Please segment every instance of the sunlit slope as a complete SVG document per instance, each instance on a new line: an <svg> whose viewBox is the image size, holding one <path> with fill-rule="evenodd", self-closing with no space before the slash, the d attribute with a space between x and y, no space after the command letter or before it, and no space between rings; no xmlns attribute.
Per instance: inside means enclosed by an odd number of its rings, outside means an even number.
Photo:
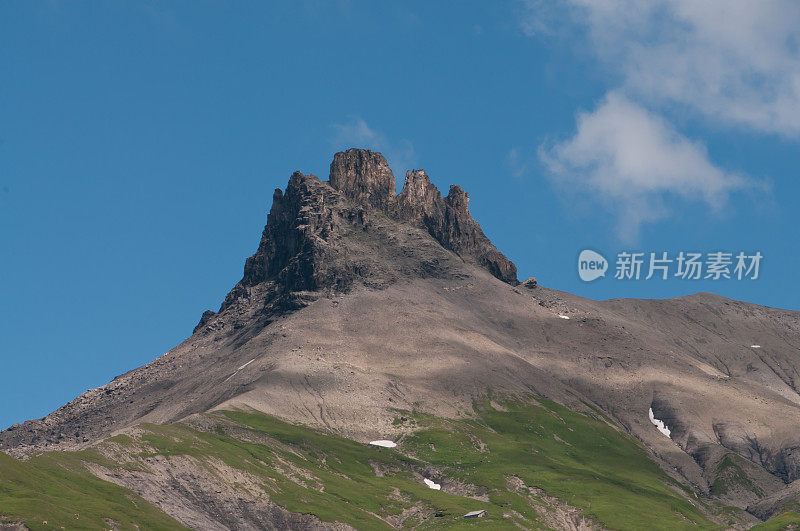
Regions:
<svg viewBox="0 0 800 531"><path fill-rule="evenodd" d="M30 529L125 529L179 530L186 528L162 511L129 490L99 479L86 469L86 463L103 463L109 466L114 466L92 451L72 453L49 453L34 457L27 461L19 461L0 452L0 528L9 524L22 523Z"/></svg>
<svg viewBox="0 0 800 531"><path fill-rule="evenodd" d="M696 499L650 460L641 444L598 413L579 414L552 402L530 398L523 400L487 400L476 404L473 413L460 419L445 419L412 411L397 411L396 423L407 430L394 449L379 448L284 422L256 412L222 411L171 425L140 425L97 445L91 452L51 454L25 462L9 461L17 472L11 478L5 468L1 475L6 495L0 504L1 512L30 523L70 518L73 505L87 528L103 528L103 514L117 521L140 518L150 528L178 527L142 501L136 514L126 487L170 511L185 524L195 528L258 526L258 516L246 523L225 512L226 505L273 505L305 519L295 521L296 528L345 524L361 529L407 527L562 528L580 524L626 529L717 528L717 509ZM52 504L29 504L30 492L5 486L29 474L45 474L53 478ZM105 490L98 507L80 506L75 499L106 483L91 476L78 464L82 461L99 476L123 486ZM486 510L486 517L467 520L462 515L474 510ZM424 477L442 485L441 491L427 487ZM74 471L60 477L56 473L65 465ZM163 485L171 485L171 495L165 495Z"/></svg>

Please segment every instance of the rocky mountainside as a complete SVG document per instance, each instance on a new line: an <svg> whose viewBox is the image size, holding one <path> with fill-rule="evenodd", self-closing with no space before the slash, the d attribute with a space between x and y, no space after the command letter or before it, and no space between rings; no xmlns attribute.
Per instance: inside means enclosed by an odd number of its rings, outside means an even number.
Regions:
<svg viewBox="0 0 800 531"><path fill-rule="evenodd" d="M500 411L511 410L502 400L561 405L577 415L598 416L635 448L640 442L661 469L659 485L670 483L700 514L682 518L716 518L710 506L732 506L740 527L771 516L798 499L800 467L800 314L701 294L670 300L617 300L598 302L518 281L516 267L490 242L468 210L469 195L455 185L444 198L423 170L409 171L398 195L392 171L380 153L354 149L334 155L328 182L296 171L284 191L276 190L258 249L245 263L243 276L216 311L205 312L190 338L156 360L86 393L42 419L27 422L0 433L0 448L18 458L49 450L80 451L102 448L106 459L124 453L119 440L154 441L160 425L203 430L232 412L248 412L363 443L375 439L414 440L416 427L435 418L450 426L477 413L476 405L487 399ZM168 453L145 463L150 475L92 465L94 474L130 489L191 528L263 528L268 518L295 518L271 496L270 511L256 511L258 496L237 510L236 494L196 481L175 488L176 477L202 477L195 460L173 461ZM576 453L583 442L569 439L585 424L582 416L553 435L561 451ZM547 514L579 515L547 525L566 528L583 518L581 510L557 499ZM461 425L477 448L501 428L479 433L475 425ZM215 428L241 440L255 437L240 425L222 423ZM609 434L585 445L601 454ZM519 486L509 474L501 487L519 495ZM443 486L461 494L482 486ZM319 510L308 511L321 518L302 526L327 525ZM215 474L238 476L215 461ZM612 527L613 518L596 512L594 518ZM435 510L420 509L421 521L434 518ZM167 438L203 437L179 431ZM199 501L191 489L202 490L206 499ZM514 415L538 415L524 408ZM280 470L293 475L287 463Z"/></svg>
<svg viewBox="0 0 800 531"><path fill-rule="evenodd" d="M439 259L428 252L416 259L408 248L400 251L409 254L401 271L394 271L394 264L380 257L389 249L383 249L384 242L374 242L371 248L363 247L369 235L386 237L393 228L381 226L390 220L401 221L426 230L442 246L464 260L484 267L497 278L513 285L517 285L516 266L496 249L470 215L468 207L469 196L459 186L452 186L448 195L444 199L422 169L408 172L403 191L395 197L395 178L384 157L367 150L351 149L336 154L331 165L329 181L325 184L314 176L295 172L291 177L285 193L277 188L258 250L246 261L243 278L227 296L218 313L206 312L195 331L243 300L248 307L254 299L265 299L264 315L276 315L301 307L316 293L344 293L356 282L366 286L379 287L394 282L401 276L424 276L437 273Z"/></svg>

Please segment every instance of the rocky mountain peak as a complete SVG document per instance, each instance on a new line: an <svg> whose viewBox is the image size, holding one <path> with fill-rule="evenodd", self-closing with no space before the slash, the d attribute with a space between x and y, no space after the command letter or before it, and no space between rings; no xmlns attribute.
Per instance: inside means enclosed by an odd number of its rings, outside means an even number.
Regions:
<svg viewBox="0 0 800 531"><path fill-rule="evenodd" d="M498 278L513 285L517 285L516 267L489 241L476 221L471 217L468 206L469 196L459 185L451 185L448 195L444 198L423 169L408 170L402 192L395 197L395 178L386 160L380 153L362 149L350 149L335 154L330 171L330 185L358 204L383 210L397 219L424 227L445 248L456 253L463 259L476 261Z"/></svg>
<svg viewBox="0 0 800 531"><path fill-rule="evenodd" d="M498 250L484 234L479 224L472 218L468 208L469 196L459 185L452 185L447 196L443 199L437 187L431 183L429 178L424 170L408 171L402 192L396 197L393 206L393 214L402 220L424 226L433 237L444 247L465 259L471 259L487 269L497 278L513 285L518 284L516 266Z"/></svg>
<svg viewBox="0 0 800 531"><path fill-rule="evenodd" d="M469 194L455 184L444 198L423 169L407 172L403 191L395 197L395 177L382 154L363 149L351 149L334 155L328 182L298 171L292 174L285 191L276 189L258 249L245 263L243 278L229 293L218 312L206 312L195 330L202 329L220 313L237 314L237 320L245 323L254 310L262 316L279 314L299 308L322 291L346 292L354 282L375 286L393 282L398 264L387 262L386 233L399 229L399 224L407 223L426 230L442 247L464 261L479 265L504 282L517 285L516 268L489 240L468 211ZM372 241L371 246L363 246L366 240ZM400 250L398 256L409 252Z"/></svg>
<svg viewBox="0 0 800 531"><path fill-rule="evenodd" d="M446 199L452 207L464 213L469 214L468 206L469 198L469 194L464 191L459 185L451 185L448 195Z"/></svg>
<svg viewBox="0 0 800 531"><path fill-rule="evenodd" d="M394 207L395 212L408 221L423 223L425 218L434 215L437 210L441 209L442 201L441 193L436 186L431 183L430 179L424 170L409 170L406 174L405 182L402 192L396 196Z"/></svg>
<svg viewBox="0 0 800 531"><path fill-rule="evenodd" d="M336 153L330 167L329 183L335 189L340 191L347 197L357 202L385 209L394 198L395 194L395 178L386 160L381 153L371 151L363 149L350 149L343 152Z"/></svg>

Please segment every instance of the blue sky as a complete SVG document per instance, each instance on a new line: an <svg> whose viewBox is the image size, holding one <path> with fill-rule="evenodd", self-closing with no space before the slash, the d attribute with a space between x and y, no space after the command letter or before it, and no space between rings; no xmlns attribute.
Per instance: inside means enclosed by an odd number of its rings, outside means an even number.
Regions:
<svg viewBox="0 0 800 531"><path fill-rule="evenodd" d="M800 309L800 292L796 285L800 141L800 7L789 2L460 2L457 10L444 2L0 2L0 73L0 318L0 427L45 414L83 392L164 353L189 335L204 309L218 307L226 292L240 279L245 258L256 249L274 188L283 186L296 168L325 178L334 151L361 145L385 152L401 185L405 169L423 167L442 190L457 182L471 194L471 211L497 246L518 265L521 279L534 274L544 285L598 299L621 297L671 297L702 291L778 307ZM669 252L760 251L764 256L758 280L614 280L613 274L586 284L576 274L577 255L584 248L596 249L613 262L618 251Z"/></svg>

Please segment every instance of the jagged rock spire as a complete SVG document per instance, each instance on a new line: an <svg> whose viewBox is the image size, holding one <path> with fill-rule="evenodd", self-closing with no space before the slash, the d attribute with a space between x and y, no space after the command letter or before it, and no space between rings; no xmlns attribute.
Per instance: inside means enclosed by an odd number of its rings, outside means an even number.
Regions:
<svg viewBox="0 0 800 531"><path fill-rule="evenodd" d="M466 259L472 258L498 278L512 284L517 284L516 267L501 253L492 244L471 216L468 209L469 195L459 186L453 184L447 197L443 198L437 187L433 185L424 170L408 171L402 192L395 197L395 178L386 160L380 153L355 148L335 154L330 171L330 185L358 204L379 208L404 221L424 226L441 245Z"/></svg>
<svg viewBox="0 0 800 531"><path fill-rule="evenodd" d="M401 193L397 195L395 202L395 212L408 221L425 224L426 219L442 216L442 195L437 187L432 184L428 176L424 170L418 169L406 172L405 182Z"/></svg>
<svg viewBox="0 0 800 531"><path fill-rule="evenodd" d="M489 240L471 216L468 209L469 195L459 186L453 185L445 199L423 170L408 171L402 192L395 197L395 178L386 160L379 152L353 148L335 154L330 169L330 185L358 204L380 209L401 220L426 227L431 235L443 246L465 259L473 259L486 268L496 277L513 285L517 284L516 268Z"/></svg>
<svg viewBox="0 0 800 531"><path fill-rule="evenodd" d="M330 175L329 182L332 187L340 191L349 198L359 203L370 205L383 209L387 208L395 195L395 178L385 158L380 153L362 149L350 149L343 152L336 153L330 167Z"/></svg>
<svg viewBox="0 0 800 531"><path fill-rule="evenodd" d="M432 184L424 170L408 171L402 192L397 196L393 206L395 215L405 221L420 224L426 227L431 235L444 247L454 252L463 258L471 258L487 269L497 278L513 285L518 284L516 267L491 242L484 234L479 224L472 218L468 208L469 196L459 185L452 185L447 196L443 198L437 187Z"/></svg>
<svg viewBox="0 0 800 531"><path fill-rule="evenodd" d="M383 224L409 223L425 229L440 245L465 261L476 263L501 280L514 285L518 284L515 266L493 245L470 215L468 207L469 195L457 185L451 186L449 194L444 198L423 170L408 171L402 192L395 197L395 178L386 160L380 153L362 149L351 149L334 155L328 183L298 171L293 172L285 191L275 190L271 207L258 249L246 262L242 280L230 291L218 312L206 312L195 330L201 329L230 307L243 319L252 306L248 301L263 300L262 316L279 314L303 306L305 294L326 290L345 291L356 281L372 285L382 285L393 280L394 273L377 258L387 249L373 249L368 253L361 243L361 236L349 237L369 231L375 214L383 213Z"/></svg>

